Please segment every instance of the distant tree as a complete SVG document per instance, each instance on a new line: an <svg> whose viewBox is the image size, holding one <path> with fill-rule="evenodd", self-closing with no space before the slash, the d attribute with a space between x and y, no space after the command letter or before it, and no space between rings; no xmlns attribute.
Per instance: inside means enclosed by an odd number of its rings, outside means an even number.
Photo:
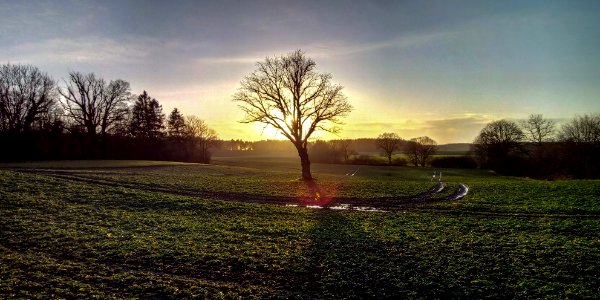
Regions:
<svg viewBox="0 0 600 300"><path fill-rule="evenodd" d="M334 150L336 153L336 155L340 155L343 159L344 164L349 162L349 156L351 151L350 147L352 144L352 140L348 139L341 139L339 140L334 140L330 141Z"/></svg>
<svg viewBox="0 0 600 300"><path fill-rule="evenodd" d="M521 126L523 129L524 134L527 140L540 146L541 146L543 142L550 141L554 132L555 122L549 119L544 119L542 114L531 114L527 120L522 122Z"/></svg>
<svg viewBox="0 0 600 300"><path fill-rule="evenodd" d="M57 97L57 88L54 80L46 74L41 72L38 68L30 65L15 65L7 64L0 66L0 131L4 131L16 133L26 131L30 131L35 122L48 115L55 105Z"/></svg>
<svg viewBox="0 0 600 300"><path fill-rule="evenodd" d="M483 166L490 166L494 168L507 166L502 166L506 161L507 156L512 152L520 149L520 143L523 139L524 135L521 129L515 122L506 120L502 120L494 121L488 124L484 127L476 138L473 145L474 150L480 161Z"/></svg>
<svg viewBox="0 0 600 300"><path fill-rule="evenodd" d="M379 135L376 141L377 147L383 150L387 156L388 160L388 164L391 165L392 163L392 157L393 153L401 148L403 140L395 133L384 133Z"/></svg>
<svg viewBox="0 0 600 300"><path fill-rule="evenodd" d="M576 117L568 123L564 124L561 128L558 139L564 142L579 143L581 144L586 143L596 143L600 142L600 114L596 114L594 115L585 115Z"/></svg>
<svg viewBox="0 0 600 300"><path fill-rule="evenodd" d="M66 89L60 89L59 91L64 100L62 104L66 114L74 123L74 125L84 128L91 139L94 145L98 134L104 137L114 124L120 121L126 116L130 99L130 87L129 83L123 80L116 80L106 84L105 80L97 77L93 72L86 75L78 72L71 72L69 75L69 80L65 81Z"/></svg>
<svg viewBox="0 0 600 300"><path fill-rule="evenodd" d="M414 138L406 143L406 151L409 157L409 159L413 164L415 166L422 165L420 166L425 166L430 158L437 150L437 142L434 140L426 136Z"/></svg>
<svg viewBox="0 0 600 300"><path fill-rule="evenodd" d="M277 129L295 146L301 161L303 179L308 180L312 179L310 168L310 162L307 149L310 136L317 130L336 132L340 129L333 125L340 124L339 118L347 115L353 109L342 92L342 87L331 83L332 76L328 74L321 74L316 72L316 63L299 50L286 56L271 58L266 58L264 62L257 62L257 70L242 80L240 90L234 95L233 100L240 103L239 107L243 110L246 116L242 123L258 122Z"/></svg>
<svg viewBox="0 0 600 300"><path fill-rule="evenodd" d="M185 120L183 116L176 107L175 107L169 115L167 122L167 131L169 136L174 137L181 137L185 132L185 124L186 126Z"/></svg>
<svg viewBox="0 0 600 300"><path fill-rule="evenodd" d="M161 136L165 125L163 125L165 117L162 111L162 107L157 100L149 96L145 90L143 93L138 96L133 106L130 127L131 134L136 137L151 139L155 139Z"/></svg>
<svg viewBox="0 0 600 300"><path fill-rule="evenodd" d="M234 140L236 139L232 139L228 141L222 141L221 143L221 147L223 150L230 151L252 151L253 149L253 142L245 141L244 141L240 139Z"/></svg>
<svg viewBox="0 0 600 300"><path fill-rule="evenodd" d="M218 139L216 132L212 129L201 119L195 116L188 116L185 121L185 129L184 133L189 142L190 152L192 158L197 158L196 161L203 163L210 163L211 157L210 148L216 146Z"/></svg>
<svg viewBox="0 0 600 300"><path fill-rule="evenodd" d="M118 119L116 119L110 128L110 133L116 136L121 137L130 137L131 135L130 127L132 118L132 109L128 107L126 110L123 110Z"/></svg>
<svg viewBox="0 0 600 300"><path fill-rule="evenodd" d="M562 126L558 136L564 148L562 155L562 159L566 164L566 168L570 174L580 177L598 177L600 172L600 114L588 115L578 116Z"/></svg>
<svg viewBox="0 0 600 300"><path fill-rule="evenodd" d="M112 81L106 86L103 100L100 106L101 119L100 128L100 132L103 138L105 138L107 133L111 132L116 133L121 131L122 124L128 120L130 111L129 106L132 99L132 95L130 91L130 84L126 81L119 79Z"/></svg>

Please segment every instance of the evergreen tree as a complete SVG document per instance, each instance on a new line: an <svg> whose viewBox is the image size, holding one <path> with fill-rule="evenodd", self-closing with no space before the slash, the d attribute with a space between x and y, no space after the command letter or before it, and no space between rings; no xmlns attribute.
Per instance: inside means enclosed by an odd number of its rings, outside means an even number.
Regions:
<svg viewBox="0 0 600 300"><path fill-rule="evenodd" d="M174 137L181 137L185 132L185 127L186 125L185 120L183 116L179 111L177 108L174 108L172 112L170 114L167 123L167 128L169 136Z"/></svg>
<svg viewBox="0 0 600 300"><path fill-rule="evenodd" d="M151 98L145 90L141 95L139 95L132 109L132 118L130 128L131 134L136 137L153 138L157 138L161 136L164 128L164 122L165 116L162 111L162 107L155 98Z"/></svg>

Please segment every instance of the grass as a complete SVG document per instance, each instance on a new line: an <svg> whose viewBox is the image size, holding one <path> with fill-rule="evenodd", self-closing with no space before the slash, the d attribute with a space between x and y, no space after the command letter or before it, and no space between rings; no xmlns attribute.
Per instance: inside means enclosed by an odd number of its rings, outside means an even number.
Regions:
<svg viewBox="0 0 600 300"><path fill-rule="evenodd" d="M41 161L43 162L35 161L27 162L5 163L0 163L0 167L5 168L29 168L52 169L86 169L109 168L141 167L169 166L192 165L196 164L179 162L159 161L131 160L59 160L57 161Z"/></svg>
<svg viewBox="0 0 600 300"><path fill-rule="evenodd" d="M336 211L233 201L219 201L206 196L189 196L176 191L220 191L266 195L294 196L305 193L295 159L216 158L216 165L203 165L130 162L57 163L64 169L46 173L0 170L0 298L291 298L547 298L600 298L598 270L600 266L600 226L599 181L543 181L499 176L483 170L442 170L444 179L452 189L461 181L472 187L469 195L460 201L431 203L407 211L375 212ZM398 196L417 193L429 187L432 168L361 167L354 177L340 176L358 167L352 166L315 164L313 170L324 189L336 189L336 195L350 195L369 198L385 195ZM161 191L151 190L152 186L164 187ZM30 163L29 168L43 168ZM98 184L102 179L112 184Z"/></svg>

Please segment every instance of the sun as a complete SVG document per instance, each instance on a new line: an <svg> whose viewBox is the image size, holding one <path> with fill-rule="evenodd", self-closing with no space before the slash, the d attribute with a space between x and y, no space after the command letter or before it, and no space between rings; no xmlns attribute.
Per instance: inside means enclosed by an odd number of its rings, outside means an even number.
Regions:
<svg viewBox="0 0 600 300"><path fill-rule="evenodd" d="M259 123L255 123L254 125L256 132L259 132L261 137L272 140L285 140L286 138L279 130L272 126Z"/></svg>
<svg viewBox="0 0 600 300"><path fill-rule="evenodd" d="M290 115L288 115L287 117L286 115L285 122L285 123L291 127L292 123L294 122L294 118Z"/></svg>

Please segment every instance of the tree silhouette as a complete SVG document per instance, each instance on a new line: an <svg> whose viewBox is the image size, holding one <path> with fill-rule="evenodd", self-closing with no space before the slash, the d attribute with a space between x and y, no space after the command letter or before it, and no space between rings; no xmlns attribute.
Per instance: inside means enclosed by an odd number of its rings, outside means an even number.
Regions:
<svg viewBox="0 0 600 300"><path fill-rule="evenodd" d="M286 56L271 58L266 58L264 62L257 62L257 70L242 80L240 89L233 97L245 114L244 123L258 122L275 128L294 144L300 158L302 169L302 179L311 180L310 162L307 149L309 137L317 130L336 132L340 129L334 125L340 124L339 118L347 115L353 109L342 92L342 87L331 83L332 75L315 72L316 63L305 55L300 49Z"/></svg>
<svg viewBox="0 0 600 300"><path fill-rule="evenodd" d="M188 116L185 120L185 127L184 134L189 141L190 155L194 160L203 163L210 163L211 155L210 148L216 145L218 138L216 132L212 129L201 119L195 116Z"/></svg>
<svg viewBox="0 0 600 300"><path fill-rule="evenodd" d="M501 164L505 164L507 156L512 152L520 148L520 142L523 140L524 136L523 132L515 122L503 119L503 120L494 121L488 124L484 127L476 138L473 146L476 154L479 158L481 164L485 166L489 163L493 167L501 167Z"/></svg>
<svg viewBox="0 0 600 300"><path fill-rule="evenodd" d="M37 67L26 65L15 65L8 64L0 66L0 131L15 133L30 131L33 123L49 113L55 104L58 95L56 85L53 79L46 74L41 72Z"/></svg>
<svg viewBox="0 0 600 300"><path fill-rule="evenodd" d="M175 107L169 115L167 122L167 131L169 136L174 137L181 137L185 132L185 124L186 126L185 120L183 116L176 107Z"/></svg>
<svg viewBox="0 0 600 300"><path fill-rule="evenodd" d="M554 132L555 122L551 120L543 118L543 115L539 114L531 114L527 120L522 123L522 127L525 135L529 141L538 145L541 146L543 142L550 140Z"/></svg>
<svg viewBox="0 0 600 300"><path fill-rule="evenodd" d="M66 89L60 89L59 92L64 97L63 107L66 113L76 125L83 127L86 131L92 142L92 148L96 145L98 132L104 137L114 124L123 119L127 113L128 108L127 105L130 99L130 87L129 83L123 80L118 80L112 81L107 85L104 79L96 77L95 73L90 73L86 75L78 72L71 72L69 75L69 81L65 81Z"/></svg>
<svg viewBox="0 0 600 300"><path fill-rule="evenodd" d="M600 172L600 114L577 116L567 123L563 124L558 136L565 149L563 157L569 164L568 168L572 169L571 173L573 173L578 176L589 177L598 177L598 172Z"/></svg>
<svg viewBox="0 0 600 300"><path fill-rule="evenodd" d="M334 140L330 141L336 153L337 156L339 154L343 159L344 164L349 162L349 158L350 152L351 151L350 147L352 144L352 140L348 139L342 139L338 140Z"/></svg>
<svg viewBox="0 0 600 300"><path fill-rule="evenodd" d="M145 90L143 93L137 97L132 110L132 118L130 126L130 131L133 136L141 138L154 139L160 137L162 134L164 119L165 117L162 111L162 107L157 100L149 96Z"/></svg>
<svg viewBox="0 0 600 300"><path fill-rule="evenodd" d="M395 151L399 150L402 144L402 139L395 133L384 133L379 135L376 141L377 147L383 150L388 158L388 164L391 165L392 163L392 156Z"/></svg>
<svg viewBox="0 0 600 300"><path fill-rule="evenodd" d="M559 134L559 138L561 141L581 144L595 144L600 143L600 114L596 114L594 115L588 115L578 116L562 126Z"/></svg>
<svg viewBox="0 0 600 300"><path fill-rule="evenodd" d="M437 142L434 140L426 136L411 139L406 146L406 151L409 157L409 159L413 164L415 166L422 165L420 166L425 166L430 158L437 150Z"/></svg>

